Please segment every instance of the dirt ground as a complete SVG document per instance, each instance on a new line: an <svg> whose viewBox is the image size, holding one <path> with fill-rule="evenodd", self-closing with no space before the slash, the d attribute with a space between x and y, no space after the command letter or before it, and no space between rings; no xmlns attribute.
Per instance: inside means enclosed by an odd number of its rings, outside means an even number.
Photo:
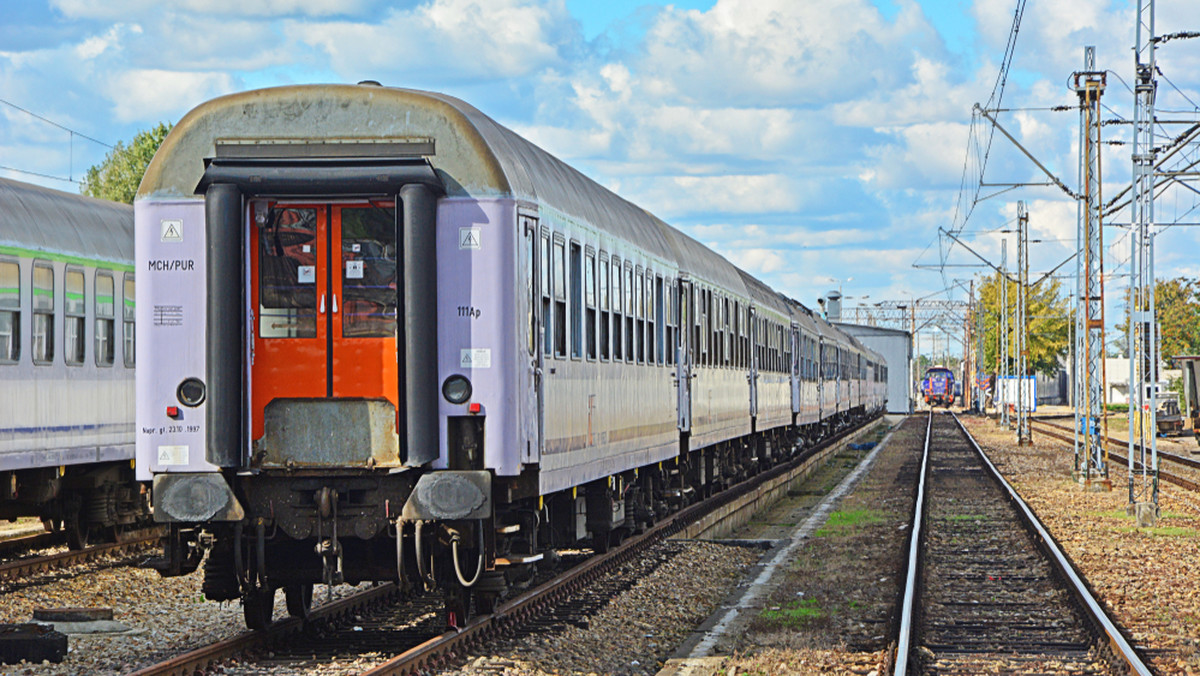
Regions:
<svg viewBox="0 0 1200 676"><path fill-rule="evenodd" d="M899 428L858 486L843 499L827 523L802 547L764 609L752 622L734 656L726 661L726 673L751 674L880 674L888 665L892 631L903 582L903 568L925 429L924 418L916 415Z"/></svg>

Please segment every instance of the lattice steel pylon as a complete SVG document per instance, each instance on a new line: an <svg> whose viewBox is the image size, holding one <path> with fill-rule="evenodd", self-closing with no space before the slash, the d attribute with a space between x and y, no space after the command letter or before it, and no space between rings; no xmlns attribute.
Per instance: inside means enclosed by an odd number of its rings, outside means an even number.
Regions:
<svg viewBox="0 0 1200 676"><path fill-rule="evenodd" d="M1128 343L1130 350L1129 406L1129 503L1149 502L1156 507L1158 503L1158 463L1156 437L1157 335L1155 316L1153 236L1154 219L1155 157L1154 137L1156 81L1154 0L1138 0L1135 58L1135 104L1132 152L1133 177L1132 218L1133 229L1129 297Z"/></svg>
<svg viewBox="0 0 1200 676"><path fill-rule="evenodd" d="M1010 282L1007 265L1007 238L1001 241L1001 272L1000 276L1001 288L1001 300L1002 310L1000 314L1000 332L1001 342L999 355L1000 359L999 379L995 390L1000 393L1000 382L1004 383L1007 388L1010 373L1009 352L1010 337L1009 324L1009 308L1008 289ZM1000 423L1006 429L1012 429L1008 411L1007 396L998 402L1000 410Z"/></svg>
<svg viewBox="0 0 1200 676"><path fill-rule="evenodd" d="M1029 218L1025 203L1021 200L1018 204L1018 277L1017 300L1017 370L1016 440L1018 445L1032 445L1030 413L1033 402L1027 400L1033 393L1026 388L1026 379L1029 373L1028 354L1028 302L1029 282L1028 275L1029 261L1028 246Z"/></svg>
<svg viewBox="0 0 1200 676"><path fill-rule="evenodd" d="M1076 370L1074 385L1075 444L1074 470L1076 477L1086 485L1094 481L1108 482L1107 454L1102 441L1107 432L1104 362L1105 348L1101 168L1101 99L1106 86L1106 73L1095 69L1095 47L1085 47L1084 69L1073 74L1074 87L1080 101L1080 142L1078 220L1077 288L1075 344Z"/></svg>

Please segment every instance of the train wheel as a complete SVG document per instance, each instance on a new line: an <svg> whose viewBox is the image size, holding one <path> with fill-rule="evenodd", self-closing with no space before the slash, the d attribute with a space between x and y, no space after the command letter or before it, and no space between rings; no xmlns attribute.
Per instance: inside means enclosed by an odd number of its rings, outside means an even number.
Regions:
<svg viewBox="0 0 1200 676"><path fill-rule="evenodd" d="M287 608L289 615L301 619L308 619L312 607L313 584L309 583L303 583L301 584L295 584L284 587L285 596Z"/></svg>
<svg viewBox="0 0 1200 676"><path fill-rule="evenodd" d="M597 554L602 554L609 551L610 543L610 532L598 531L592 535L592 549Z"/></svg>
<svg viewBox="0 0 1200 676"><path fill-rule="evenodd" d="M470 618L471 589L454 586L445 591L446 625L448 629L461 629L466 626Z"/></svg>
<svg viewBox="0 0 1200 676"><path fill-rule="evenodd" d="M265 630L271 623L273 619L274 591L255 587L245 592L242 597L244 618L247 627L253 630Z"/></svg>
<svg viewBox="0 0 1200 676"><path fill-rule="evenodd" d="M70 550L84 550L88 545L91 538L91 527L84 518L80 510L73 510L69 514L64 524L66 531L67 543Z"/></svg>

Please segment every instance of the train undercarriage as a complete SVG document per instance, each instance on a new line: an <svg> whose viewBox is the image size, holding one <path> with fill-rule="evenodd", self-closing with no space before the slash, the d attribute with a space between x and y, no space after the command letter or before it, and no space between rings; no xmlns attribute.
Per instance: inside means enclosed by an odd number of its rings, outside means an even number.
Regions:
<svg viewBox="0 0 1200 676"><path fill-rule="evenodd" d="M128 461L76 466L50 467L26 470L0 472L0 519L14 520L21 517L39 517L49 532L64 531L69 548L79 550L93 543L114 542L125 532L152 525L147 497L141 485L134 480L133 470Z"/></svg>
<svg viewBox="0 0 1200 676"><path fill-rule="evenodd" d="M503 597L530 584L539 566L554 566L559 548L588 547L601 553L648 528L664 517L789 459L805 447L864 418L862 410L842 414L819 426L778 428L697 450L670 461L649 465L548 495L537 496L536 468L516 477L491 477L489 472L459 472L470 480L447 486L461 504L415 505L423 483L457 473L451 471L386 473L363 471L338 474L291 472L227 477L246 512L243 519L233 523L173 524L164 540L164 555L153 564L164 576L187 574L203 566L203 593L211 601L242 599L247 626L261 629L273 621L271 612L277 590L284 589L289 615L305 618L311 607L313 585L392 581L407 587L443 592L447 627L463 626L473 611L490 612ZM489 492L484 505L471 489Z"/></svg>

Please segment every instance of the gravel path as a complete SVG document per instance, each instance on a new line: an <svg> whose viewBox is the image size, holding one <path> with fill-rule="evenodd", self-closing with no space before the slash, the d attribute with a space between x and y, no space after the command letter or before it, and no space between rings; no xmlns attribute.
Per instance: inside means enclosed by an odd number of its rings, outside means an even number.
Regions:
<svg viewBox="0 0 1200 676"><path fill-rule="evenodd" d="M587 628L571 626L522 637L502 645L484 655L472 655L464 666L441 673L477 675L606 674L655 674L676 646L715 609L740 579L742 571L760 558L761 550L697 541L670 540L653 548L648 554L621 568L620 576L637 576L638 580L629 590L612 599L586 621Z"/></svg>
<svg viewBox="0 0 1200 676"><path fill-rule="evenodd" d="M194 648L241 633L245 630L240 602L213 603L204 599L201 591L202 573L164 580L155 571L127 566L102 568L115 562L110 560L55 572L37 579L41 583L10 591L0 584L0 623L30 622L35 608L83 607L113 608L114 620L130 627L128 632L90 635L75 634L68 637L68 654L65 662L30 665L0 665L0 673L36 676L94 675L101 676L125 674ZM275 614L277 618L286 616L286 608L282 593L277 593ZM314 591L314 604L325 599L324 586ZM335 588L335 597L354 591L354 587Z"/></svg>

